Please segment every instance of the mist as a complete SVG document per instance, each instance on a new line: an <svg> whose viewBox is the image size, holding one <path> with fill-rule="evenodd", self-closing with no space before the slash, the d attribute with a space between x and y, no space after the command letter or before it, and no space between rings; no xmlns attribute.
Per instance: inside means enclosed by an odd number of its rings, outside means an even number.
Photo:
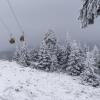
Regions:
<svg viewBox="0 0 100 100"><path fill-rule="evenodd" d="M66 34L68 31L72 39L75 39L84 43L96 44L99 45L100 39L99 40L100 35L99 30L100 32L99 26L100 22L98 17L98 20L97 18L94 25L92 25L85 29L81 29L81 25L79 21L78 22L79 11L82 5L81 2L81 0L74 0L76 1L70 0L29 0L10 0L11 3L19 21L25 33L25 37L28 44L33 47L37 47L40 43L43 37L44 33L48 31L48 29L52 29L56 34L58 38L58 40L64 41L65 39ZM22 34L19 29L13 15L12 14L6 1L7 0L0 0L0 16L7 25L11 32L7 32L7 31L4 26L0 23L0 51L5 51L14 49L16 47L16 43L15 45L10 45L9 42L10 34L12 33L14 37L15 37L17 42L19 41L19 38Z"/></svg>

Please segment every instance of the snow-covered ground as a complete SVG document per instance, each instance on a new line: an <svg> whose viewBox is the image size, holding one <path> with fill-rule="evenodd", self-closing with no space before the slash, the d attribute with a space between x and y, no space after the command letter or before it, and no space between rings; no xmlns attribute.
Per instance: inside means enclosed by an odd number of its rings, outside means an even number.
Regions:
<svg viewBox="0 0 100 100"><path fill-rule="evenodd" d="M78 81L67 75L63 75L63 74L41 72L36 70L32 70L31 68L23 68L23 67L19 65L14 62L2 61L0 61L0 100L100 100L100 88L95 88L87 86L81 85Z"/></svg>

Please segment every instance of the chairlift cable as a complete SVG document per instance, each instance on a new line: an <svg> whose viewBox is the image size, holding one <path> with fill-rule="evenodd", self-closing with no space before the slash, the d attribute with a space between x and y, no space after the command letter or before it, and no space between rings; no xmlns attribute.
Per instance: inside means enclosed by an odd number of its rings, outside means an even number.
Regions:
<svg viewBox="0 0 100 100"><path fill-rule="evenodd" d="M0 22L5 28L8 32L9 34L10 32L10 37L9 42L10 44L14 44L15 43L15 39L16 38L12 37L12 34L10 30L3 20L0 18Z"/></svg>
<svg viewBox="0 0 100 100"><path fill-rule="evenodd" d="M10 0L6 0L6 2L7 2L12 13L14 17L19 28L22 33L24 33L23 29L17 17L11 4Z"/></svg>
<svg viewBox="0 0 100 100"><path fill-rule="evenodd" d="M7 31L7 32L12 34L10 29L9 29L7 25L1 17L0 18L0 23L4 26Z"/></svg>

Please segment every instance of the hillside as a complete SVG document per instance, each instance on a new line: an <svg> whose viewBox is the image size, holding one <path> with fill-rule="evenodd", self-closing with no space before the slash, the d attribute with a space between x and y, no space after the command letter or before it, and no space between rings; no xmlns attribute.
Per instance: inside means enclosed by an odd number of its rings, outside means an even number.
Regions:
<svg viewBox="0 0 100 100"><path fill-rule="evenodd" d="M19 65L14 62L2 61L0 61L0 100L100 100L100 88L95 88L87 86L81 85L78 81L71 77L67 75L61 75L63 74L41 72L30 68L25 68Z"/></svg>

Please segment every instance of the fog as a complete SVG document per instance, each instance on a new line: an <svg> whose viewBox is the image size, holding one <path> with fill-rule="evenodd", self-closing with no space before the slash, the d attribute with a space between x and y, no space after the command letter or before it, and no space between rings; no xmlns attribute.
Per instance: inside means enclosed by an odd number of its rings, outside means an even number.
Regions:
<svg viewBox="0 0 100 100"><path fill-rule="evenodd" d="M77 19L79 15L79 11L82 5L81 2L81 0L10 0L11 3L19 21L22 26L25 33L25 37L27 41L28 44L34 47L35 47L39 45L42 39L44 33L47 32L48 29L50 29L54 30L59 40L65 40L65 36L68 31L73 39L75 39L84 43L88 43L95 44L99 45L100 39L99 40L100 34L100 27L99 29L100 23L100 18L97 18L94 25L92 25L85 29L81 29L81 25L79 21ZM10 49L14 49L16 45L10 45L8 40L9 40L10 37L9 37L12 32L13 34L13 36L16 37L17 42L22 33L20 31L18 26L17 25L16 21L13 16L11 11L6 1L8 0L0 0L0 16L7 25L11 32L8 32L4 26L0 23L0 51L5 51Z"/></svg>

